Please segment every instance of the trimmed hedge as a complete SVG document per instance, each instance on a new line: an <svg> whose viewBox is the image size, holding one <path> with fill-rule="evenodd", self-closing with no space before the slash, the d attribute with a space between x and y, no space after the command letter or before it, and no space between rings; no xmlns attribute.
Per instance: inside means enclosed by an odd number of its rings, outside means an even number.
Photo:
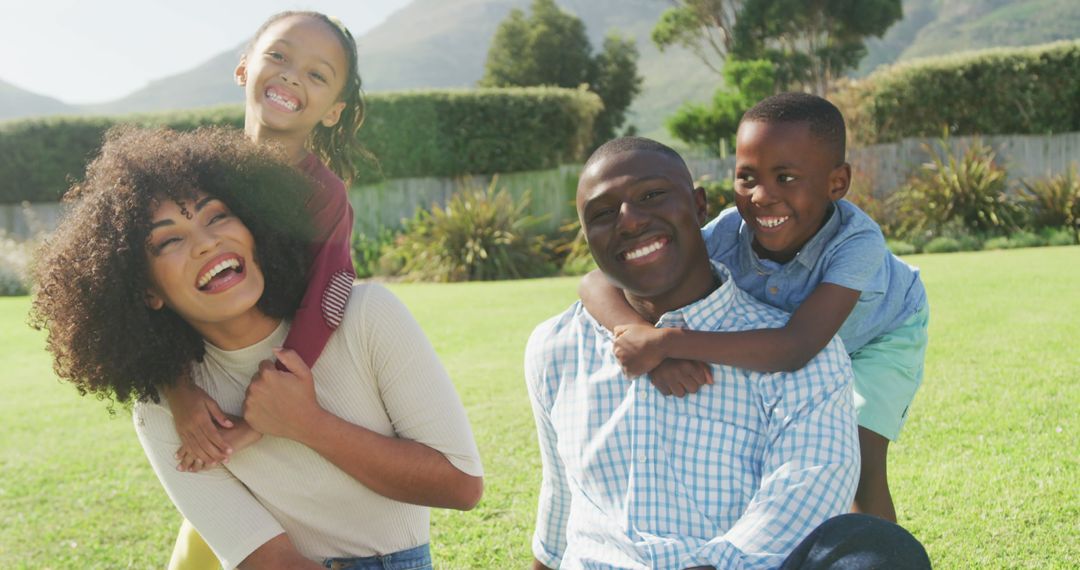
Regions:
<svg viewBox="0 0 1080 570"><path fill-rule="evenodd" d="M581 160L591 141L593 120L603 107L599 97L587 91L545 87L465 90L438 90L368 95L368 116L358 136L376 160L362 168L358 183L369 183L385 178L420 177L453 177L462 175L544 169ZM98 152L104 132L117 123L132 123L186 130L209 124L220 124L243 128L243 109L239 106L224 106L180 112L132 115L123 117L60 117L14 121L0 124L0 203L58 200L74 180L82 176L87 162Z"/></svg>
<svg viewBox="0 0 1080 570"><path fill-rule="evenodd" d="M995 134L1048 134L1080 130L1080 44L1079 40L1058 42L1025 48L1000 48L919 60L888 67L841 89L834 97L848 119L852 142L858 144L877 144L909 137L940 137L944 131L956 135Z"/></svg>

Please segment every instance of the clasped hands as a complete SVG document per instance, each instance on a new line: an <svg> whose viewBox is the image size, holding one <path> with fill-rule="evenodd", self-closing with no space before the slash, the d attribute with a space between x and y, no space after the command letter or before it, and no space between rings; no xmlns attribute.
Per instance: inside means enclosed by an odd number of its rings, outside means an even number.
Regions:
<svg viewBox="0 0 1080 570"><path fill-rule="evenodd" d="M311 371L294 350L274 349L275 356L289 371L278 370L272 360L263 361L254 375L246 391L242 418L222 413L216 402L200 388L192 385L193 397L199 400L198 408L205 408L207 413L195 414L191 421L193 428L183 431L181 446L176 452L177 470L196 472L227 462L232 453L256 442L265 434L301 441L307 433L307 429L323 410L317 402Z"/></svg>
<svg viewBox="0 0 1080 570"><path fill-rule="evenodd" d="M649 374L651 382L664 395L684 396L689 393L696 393L702 385L711 384L713 380L710 367L703 362L668 357L669 352L667 346L674 329L656 327L644 324L616 325L614 332L613 352L627 376L639 376L643 374Z"/></svg>

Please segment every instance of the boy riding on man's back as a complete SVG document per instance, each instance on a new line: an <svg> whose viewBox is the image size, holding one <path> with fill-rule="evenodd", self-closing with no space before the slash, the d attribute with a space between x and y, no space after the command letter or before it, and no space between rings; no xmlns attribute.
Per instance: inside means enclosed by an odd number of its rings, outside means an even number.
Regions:
<svg viewBox="0 0 1080 570"><path fill-rule="evenodd" d="M650 373L653 382L664 394L693 392L711 376L684 361L703 361L768 372L800 369L838 333L852 359L862 467L854 509L895 521L896 517L887 481L886 458L889 441L897 438L921 379L927 339L928 304L918 271L889 253L878 225L844 197L850 185L851 167L845 160L845 128L842 115L831 103L819 97L800 93L785 93L762 100L743 116L736 138L735 209L727 209L702 229L710 257L729 267L738 286L759 300L792 313L785 327L741 332L705 332L655 327L641 319L627 304L624 296L597 271L584 278L580 291L587 309L616 333L615 354L629 374Z"/></svg>

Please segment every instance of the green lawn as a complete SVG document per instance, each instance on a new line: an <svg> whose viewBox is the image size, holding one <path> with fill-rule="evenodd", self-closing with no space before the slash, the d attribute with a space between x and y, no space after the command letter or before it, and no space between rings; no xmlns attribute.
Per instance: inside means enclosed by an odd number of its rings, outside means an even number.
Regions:
<svg viewBox="0 0 1080 570"><path fill-rule="evenodd" d="M893 446L891 479L902 523L925 543L937 568L1074 568L1080 565L1080 416L1080 246L911 257L909 262L921 266L932 304L931 337L926 377L902 440ZM159 568L167 561L179 519L144 459L124 409L110 417L103 402L83 397L53 377L40 335L24 326L29 300L25 298L0 298L0 382L4 393L0 404L0 568ZM575 297L576 278L453 285L396 285L392 288L414 312L442 356L468 408L487 471L485 496L480 506L470 513L436 512L433 518L433 546L439 568L514 568L527 563L539 468L530 410L522 377L522 350L533 325L565 308Z"/></svg>

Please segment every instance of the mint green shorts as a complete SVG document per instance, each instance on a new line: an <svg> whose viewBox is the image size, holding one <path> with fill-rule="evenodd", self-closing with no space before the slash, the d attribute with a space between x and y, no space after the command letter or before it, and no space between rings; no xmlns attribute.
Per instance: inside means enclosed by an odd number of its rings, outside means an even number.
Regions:
<svg viewBox="0 0 1080 570"><path fill-rule="evenodd" d="M924 306L898 328L873 339L851 355L854 382L855 404L859 425L883 436L892 441L897 441L915 394L923 379L925 355L928 339L927 333L929 313L928 306Z"/></svg>

